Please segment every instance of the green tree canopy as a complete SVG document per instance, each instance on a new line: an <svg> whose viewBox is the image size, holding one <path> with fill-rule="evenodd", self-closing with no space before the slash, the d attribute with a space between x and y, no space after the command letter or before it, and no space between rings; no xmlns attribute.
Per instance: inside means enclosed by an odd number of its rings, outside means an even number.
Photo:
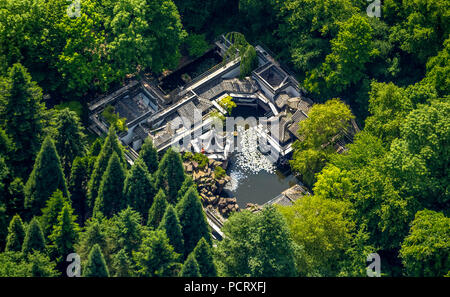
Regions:
<svg viewBox="0 0 450 297"><path fill-rule="evenodd" d="M78 223L83 224L87 217L88 211L88 206L87 195L89 178L91 171L92 163L92 158L87 156L83 157L76 157L73 162L71 169L69 182L68 185L71 196L72 205L78 218Z"/></svg>
<svg viewBox="0 0 450 297"><path fill-rule="evenodd" d="M166 193L168 202L175 204L179 201L176 200L178 192L182 185L185 178L184 170L180 154L176 152L171 148L169 148L160 161L158 169L156 173L156 184L157 188L163 189Z"/></svg>
<svg viewBox="0 0 450 297"><path fill-rule="evenodd" d="M321 170L334 152L334 144L344 136L350 124L350 120L354 118L348 106L338 99L332 99L323 104L314 105L308 113L308 118L300 122L298 132L301 136L301 140L296 140L293 145L294 149L293 159L290 162L292 169L303 176L304 181L309 185L313 184L315 180L315 174Z"/></svg>
<svg viewBox="0 0 450 297"><path fill-rule="evenodd" d="M306 254L301 253L297 259L298 263L307 262L302 265L298 265L299 272L301 276L316 275L338 275L340 267L339 260L343 258L346 251L351 246L351 232L354 228L354 224L351 219L351 205L347 202L323 198L316 195L314 196L305 196L296 201L292 206L288 206L280 207L280 211L286 219L293 238L296 243L304 248L303 251Z"/></svg>
<svg viewBox="0 0 450 297"><path fill-rule="evenodd" d="M23 252L27 254L34 252L34 251L45 252L45 241L42 230L38 220L35 216L31 221L28 227L23 244L22 249Z"/></svg>
<svg viewBox="0 0 450 297"><path fill-rule="evenodd" d="M142 159L147 167L149 173L153 174L158 168L158 154L156 149L154 146L152 141L150 137L147 137L145 141L140 150L139 155L140 159Z"/></svg>
<svg viewBox="0 0 450 297"><path fill-rule="evenodd" d="M30 173L32 165L39 150L41 140L43 136L43 127L44 107L41 102L42 96L42 91L32 79L30 75L25 68L20 64L14 64L9 70L8 75L4 82L1 82L0 103L0 125L4 128L6 133L11 139L14 144L14 151L11 155L11 160L14 170L18 176L24 178Z"/></svg>
<svg viewBox="0 0 450 297"><path fill-rule="evenodd" d="M83 157L86 151L85 144L85 136L83 132L83 128L76 113L66 108L56 113L56 126L55 124L56 134L54 138L55 146L60 157L63 168L66 175L68 177L72 166L73 162L76 157Z"/></svg>
<svg viewBox="0 0 450 297"><path fill-rule="evenodd" d="M75 245L78 241L79 237L80 229L77 223L75 222L76 218L73 214L73 210L70 205L67 201L58 217L58 223L54 226L52 234L49 237L54 246L55 252L55 257L59 263L63 263L68 255L75 252Z"/></svg>
<svg viewBox="0 0 450 297"><path fill-rule="evenodd" d="M217 277L217 269L213 257L213 251L211 245L207 243L207 241L203 238L199 240L197 246L193 249L193 254L198 264L199 268L200 275L203 277Z"/></svg>
<svg viewBox="0 0 450 297"><path fill-rule="evenodd" d="M187 258L182 267L180 274L181 277L200 277L201 275L199 270L199 266L196 260L194 255L191 253Z"/></svg>
<svg viewBox="0 0 450 297"><path fill-rule="evenodd" d="M429 210L423 210L416 213L414 221L412 222L409 234L402 243L401 247L400 254L408 276L419 277L441 277L447 274L450 269L450 244L449 240L450 236L450 219L443 214Z"/></svg>
<svg viewBox="0 0 450 297"><path fill-rule="evenodd" d="M285 220L279 212L273 207L269 206L264 208L260 213L253 213L244 210L231 216L225 223L222 230L224 233L224 239L218 243L216 259L221 276L245 277L248 276L257 277L296 276L295 259L294 255L296 248L292 240Z"/></svg>
<svg viewBox="0 0 450 297"><path fill-rule="evenodd" d="M100 214L100 213L109 218L111 217L125 207L125 202L123 198L123 192L125 177L125 171L122 166L120 162L119 158L115 152L113 152L103 177L100 185L98 197L96 198L94 210L94 215Z"/></svg>
<svg viewBox="0 0 450 297"><path fill-rule="evenodd" d="M148 226L154 229L158 228L167 208L168 204L166 197L166 196L161 188L156 195L154 199L153 203L149 211L147 225Z"/></svg>
<svg viewBox="0 0 450 297"><path fill-rule="evenodd" d="M206 241L211 244L212 242L210 229L196 189L192 187L186 192L184 197L178 203L176 207L177 213L181 224L185 247L184 252L185 257L191 253L201 238L205 238Z"/></svg>
<svg viewBox="0 0 450 297"><path fill-rule="evenodd" d="M87 263L83 272L83 276L86 277L109 277L109 272L107 267L101 250L99 245L95 244L90 251Z"/></svg>
<svg viewBox="0 0 450 297"><path fill-rule="evenodd" d="M8 229L8 235L7 235L5 251L21 251L22 249L23 242L25 237L25 232L22 221L19 215L15 215L11 220Z"/></svg>
<svg viewBox="0 0 450 297"><path fill-rule="evenodd" d="M114 128L111 127L101 149L101 150L95 162L88 186L88 205L91 214L94 207L95 201L98 195L98 193L103 176L107 168L109 161L114 151L125 169L126 163L122 145L119 142L116 135Z"/></svg>
<svg viewBox="0 0 450 297"><path fill-rule="evenodd" d="M160 224L158 228L165 231L170 243L174 249L175 252L179 254L184 254L184 244L183 235L180 223L176 213L172 205L168 205L165 212Z"/></svg>
<svg viewBox="0 0 450 297"><path fill-rule="evenodd" d="M136 262L138 275L147 277L154 276L163 276L168 274L171 266L180 256L173 251L173 247L169 244L169 240L163 230L158 230L156 231L151 231L144 239L138 251L133 254L134 261Z"/></svg>
<svg viewBox="0 0 450 297"><path fill-rule="evenodd" d="M65 197L69 197L66 181L62 170L60 160L53 142L51 138L47 137L43 143L40 151L36 158L35 164L32 172L25 186L25 193L26 197L25 202L25 207L28 208L33 215L41 215L41 209L44 207L47 200L56 190L60 189Z"/></svg>
<svg viewBox="0 0 450 297"><path fill-rule="evenodd" d="M42 209L42 215L40 219L42 226L43 233L46 238L51 234L53 230L53 226L57 225L58 220L58 216L59 216L65 204L69 200L64 196L60 190L56 190L49 198L46 202L46 207Z"/></svg>
<svg viewBox="0 0 450 297"><path fill-rule="evenodd" d="M131 168L126 178L124 183L123 196L126 201L127 205L138 211L142 216L145 222L147 221L148 211L153 203L153 199L156 193L156 191L153 178L148 171L146 166L142 160L138 159Z"/></svg>

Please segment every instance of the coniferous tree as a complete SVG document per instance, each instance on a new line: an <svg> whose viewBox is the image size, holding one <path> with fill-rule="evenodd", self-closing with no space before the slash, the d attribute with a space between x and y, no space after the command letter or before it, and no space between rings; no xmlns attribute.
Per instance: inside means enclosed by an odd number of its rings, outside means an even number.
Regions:
<svg viewBox="0 0 450 297"><path fill-rule="evenodd" d="M100 153L102 149L102 142L101 138L97 138L91 146L89 150L89 156L93 157L97 157Z"/></svg>
<svg viewBox="0 0 450 297"><path fill-rule="evenodd" d="M1 128L0 129L0 155L5 157L9 155L9 154L13 149L13 143L10 137L7 135L5 130Z"/></svg>
<svg viewBox="0 0 450 297"><path fill-rule="evenodd" d="M123 167L125 168L126 162L124 154L123 149L116 136L115 129L111 127L106 138L101 150L98 156L94 165L92 173L88 185L88 206L90 211L93 210L98 193L103 177L113 153L114 152L116 153Z"/></svg>
<svg viewBox="0 0 450 297"><path fill-rule="evenodd" d="M148 214L148 211L152 204L154 195L156 194L156 191L153 179L149 173L143 161L138 159L134 164L128 174L125 181L124 188L124 198L126 199L127 205L132 207L133 209L137 211L143 216L144 222L146 222Z"/></svg>
<svg viewBox="0 0 450 297"><path fill-rule="evenodd" d="M156 182L157 188L163 189L166 193L168 202L173 204L177 204L177 194L183 183L185 178L184 170L180 154L169 148L161 160L158 169L156 173Z"/></svg>
<svg viewBox="0 0 450 297"><path fill-rule="evenodd" d="M12 197L8 197L8 181L10 173L10 169L7 161L9 153L12 149L12 143L10 139L6 134L4 130L0 128L0 203L4 204L5 210L9 209L8 204L12 204L10 201ZM15 209L13 213L18 213Z"/></svg>
<svg viewBox="0 0 450 297"><path fill-rule="evenodd" d="M159 225L163 217L168 204L166 197L162 189L160 189L154 199L154 201L149 211L147 226L148 226L154 229L158 228Z"/></svg>
<svg viewBox="0 0 450 297"><path fill-rule="evenodd" d="M166 209L165 213L159 226L159 229L165 230L166 234L169 239L169 243L174 247L174 251L180 254L184 254L184 249L183 236L180 223L175 211L172 205L168 205Z"/></svg>
<svg viewBox="0 0 450 297"><path fill-rule="evenodd" d="M95 244L92 248L90 252L85 270L83 272L83 276L86 277L109 277L109 273L104 257L98 244Z"/></svg>
<svg viewBox="0 0 450 297"><path fill-rule="evenodd" d="M185 250L185 257L190 254L201 238L204 237L207 242L211 244L212 242L210 230L197 192L195 188L191 187L176 207L177 212L182 228Z"/></svg>
<svg viewBox="0 0 450 297"><path fill-rule="evenodd" d="M44 111L44 107L41 102L42 96L42 91L35 82L31 81L31 77L25 68L21 64L17 63L12 66L9 70L8 76L5 82L3 91L0 94L0 119L7 135L9 136L14 144L13 151L11 158L12 168L17 176L24 178L28 175L31 170L31 165L35 159L36 154L39 150L43 132L43 127L42 122Z"/></svg>
<svg viewBox="0 0 450 297"><path fill-rule="evenodd" d="M119 158L115 152L113 153L103 177L95 203L94 210L94 214L102 214L109 218L120 211L125 205L123 197L123 191L125 176L125 172L119 159Z"/></svg>
<svg viewBox="0 0 450 297"><path fill-rule="evenodd" d="M44 252L45 250L45 241L42 230L38 220L35 216L31 221L28 227L23 244L22 249L22 253L23 251L26 255L35 251Z"/></svg>
<svg viewBox="0 0 450 297"><path fill-rule="evenodd" d="M28 261L31 265L30 269L29 267L31 277L57 277L61 274L56 270L56 263L50 260L50 259L47 255L37 251L33 253L28 255L27 256Z"/></svg>
<svg viewBox="0 0 450 297"><path fill-rule="evenodd" d="M6 213L6 209L4 205L0 201L0 250L3 250L3 248L6 244L7 231L8 227L7 217Z"/></svg>
<svg viewBox="0 0 450 297"><path fill-rule="evenodd" d="M140 159L142 159L146 166L150 174L152 174L157 171L158 167L158 154L156 149L154 146L152 141L150 137L148 137L143 144L139 153Z"/></svg>
<svg viewBox="0 0 450 297"><path fill-rule="evenodd" d="M136 265L138 275L147 277L154 276L163 276L168 274L172 265L180 256L174 252L164 231L160 230L151 231L149 235L144 239L142 244L137 252L132 254Z"/></svg>
<svg viewBox="0 0 450 297"><path fill-rule="evenodd" d="M199 270L199 266L193 254L191 253L187 258L183 265L183 266L180 272L180 276L183 277L200 277L201 275Z"/></svg>
<svg viewBox="0 0 450 297"><path fill-rule="evenodd" d="M143 226L141 225L142 219L139 213L135 211L129 207L126 208L112 218L110 222L112 226L108 229L110 233L108 233L109 237L113 243L112 249L111 253L116 253L123 248L131 258L132 252L138 250L140 245L141 245L144 232Z"/></svg>
<svg viewBox="0 0 450 297"><path fill-rule="evenodd" d="M21 178L15 178L9 185L7 194L8 198L6 202L6 206L7 214L11 216L17 213L18 214L23 214L24 212L25 194L25 186ZM5 193L6 195L6 190Z"/></svg>
<svg viewBox="0 0 450 297"><path fill-rule="evenodd" d="M69 192L71 193L71 197L72 205L78 217L78 223L83 224L87 217L87 212L88 208L87 201L87 187L89 179L90 169L90 157L77 157L73 162L71 170L70 178L69 183Z"/></svg>
<svg viewBox="0 0 450 297"><path fill-rule="evenodd" d="M8 235L7 237L5 251L21 251L22 249L23 242L25 237L25 231L23 225L22 220L19 215L15 215L10 222L8 229Z"/></svg>
<svg viewBox="0 0 450 297"><path fill-rule="evenodd" d="M213 259L213 252L211 247L203 237L194 249L193 253L199 267L199 271L202 277L217 277L217 269Z"/></svg>
<svg viewBox="0 0 450 297"><path fill-rule="evenodd" d="M104 256L106 262L109 263L109 251L107 243L107 236L101 221L95 218L92 218L87 221L85 228L85 231L80 234L80 238L79 242L76 246L76 250L82 260L85 261L88 259L90 251L95 244L99 245L101 249ZM84 263L81 264L84 265Z"/></svg>
<svg viewBox="0 0 450 297"><path fill-rule="evenodd" d="M65 263L65 258L71 253L75 253L75 245L78 241L79 235L79 225L75 222L76 218L73 214L73 210L68 202L66 202L63 207L62 211L58 217L58 223L54 226L53 231L49 238L53 244L55 249L55 257L60 265L59 264L60 271L65 271L64 267Z"/></svg>
<svg viewBox="0 0 450 297"><path fill-rule="evenodd" d="M189 189L190 187L194 186L195 189L196 187L196 185L190 175L187 175L177 195L177 201L180 201Z"/></svg>
<svg viewBox="0 0 450 297"><path fill-rule="evenodd" d="M54 138L55 146L60 157L63 170L66 176L69 176L70 169L75 158L84 156L86 150L85 145L85 135L83 132L83 128L76 113L66 108L57 113L56 118L56 134Z"/></svg>
<svg viewBox="0 0 450 297"><path fill-rule="evenodd" d="M68 191L66 182L55 146L51 138L47 137L42 144L41 150L37 156L33 170L25 186L25 207L30 210L32 215L40 215L42 207L44 207L47 200L57 189L61 190L64 196L68 198Z"/></svg>
<svg viewBox="0 0 450 297"><path fill-rule="evenodd" d="M121 249L114 257L113 263L114 273L114 277L130 277L132 272L131 267L131 263L125 250Z"/></svg>
<svg viewBox="0 0 450 297"><path fill-rule="evenodd" d="M5 159L1 154L0 157L0 202L5 204L8 200L7 192L7 188L8 178L10 171L6 163Z"/></svg>
<svg viewBox="0 0 450 297"><path fill-rule="evenodd" d="M53 226L57 225L58 220L58 216L59 216L63 208L65 203L67 202L67 198L65 198L60 190L56 190L50 198L46 202L46 207L42 209L41 224L44 235L46 239L51 234L53 230Z"/></svg>

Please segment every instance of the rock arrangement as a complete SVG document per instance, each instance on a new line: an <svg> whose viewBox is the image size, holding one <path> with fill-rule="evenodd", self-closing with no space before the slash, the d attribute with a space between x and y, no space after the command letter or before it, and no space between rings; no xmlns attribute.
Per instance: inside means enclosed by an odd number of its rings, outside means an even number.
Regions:
<svg viewBox="0 0 450 297"><path fill-rule="evenodd" d="M224 217L228 217L231 212L238 211L239 207L236 201L236 198L230 198L222 197L221 194L225 186L230 180L230 176L225 176L221 178L215 177L214 168L218 166L223 166L222 162L213 160L209 160L208 165L201 169L196 161L186 161L183 163L186 172L191 175L194 181L197 185L197 188L203 204L203 206L207 207L211 206L218 211L218 213Z"/></svg>
<svg viewBox="0 0 450 297"><path fill-rule="evenodd" d="M262 206L261 206L258 204L251 203L247 203L246 208L248 210L252 212L258 212L262 210Z"/></svg>

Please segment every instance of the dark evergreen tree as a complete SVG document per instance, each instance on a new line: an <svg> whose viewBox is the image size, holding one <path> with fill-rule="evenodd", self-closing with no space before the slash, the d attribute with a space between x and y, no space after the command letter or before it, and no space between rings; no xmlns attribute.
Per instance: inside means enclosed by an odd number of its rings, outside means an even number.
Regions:
<svg viewBox="0 0 450 297"><path fill-rule="evenodd" d="M46 202L46 207L42 209L41 224L44 235L46 239L51 234L53 230L53 226L55 226L58 222L58 217L63 209L64 205L67 201L67 198L65 198L60 190L56 190L53 194Z"/></svg>
<svg viewBox="0 0 450 297"><path fill-rule="evenodd" d="M143 144L139 153L140 157L143 161L147 167L148 170L150 174L152 174L157 171L158 167L158 154L156 149L154 146L152 141L150 137L148 137Z"/></svg>
<svg viewBox="0 0 450 297"><path fill-rule="evenodd" d="M140 245L141 245L144 231L141 224L142 220L140 214L129 207L128 207L119 213L113 217L113 218L110 222L112 226L108 229L110 233L108 234L112 242L112 253L116 253L123 248L127 253L130 258L133 251L138 250Z"/></svg>
<svg viewBox="0 0 450 297"><path fill-rule="evenodd" d="M87 264L83 272L83 276L86 277L109 277L109 272L104 258L99 245L95 244L92 248L90 253L89 256Z"/></svg>
<svg viewBox="0 0 450 297"><path fill-rule="evenodd" d="M7 135L5 130L1 128L0 129L0 156L2 156L7 157L9 154L13 149L13 143L9 136Z"/></svg>
<svg viewBox="0 0 450 297"><path fill-rule="evenodd" d="M185 257L190 254L203 236L210 245L212 242L210 230L197 192L195 188L191 187L177 205L176 208L182 229L185 249Z"/></svg>
<svg viewBox="0 0 450 297"><path fill-rule="evenodd" d="M178 192L177 197L177 201L180 201L186 193L190 187L194 186L196 189L196 185L193 180L191 176L189 175L187 175L179 191Z"/></svg>
<svg viewBox="0 0 450 297"><path fill-rule="evenodd" d="M86 151L85 142L85 135L83 132L84 128L82 126L76 113L66 108L56 113L56 133L54 138L55 146L60 157L64 173L68 178L70 171L70 169L75 158L84 156Z"/></svg>
<svg viewBox="0 0 450 297"><path fill-rule="evenodd" d="M25 207L30 210L31 214L37 216L41 214L41 208L44 207L47 200L57 189L61 190L64 196L68 198L68 192L66 182L55 146L51 138L47 137L44 141L35 162L33 170L25 186Z"/></svg>
<svg viewBox="0 0 450 297"><path fill-rule="evenodd" d="M10 172L10 171L6 163L5 159L1 154L0 156L0 203L4 203L5 204L8 202L9 198L7 194L8 183L8 179Z"/></svg>
<svg viewBox="0 0 450 297"><path fill-rule="evenodd" d="M130 206L141 214L145 222L147 221L148 211L151 206L153 202L153 198L156 193L154 182L145 165L142 160L138 159L131 168L126 178L124 188L124 197L126 200L128 206Z"/></svg>
<svg viewBox="0 0 450 297"><path fill-rule="evenodd" d="M7 196L8 194L8 199L6 205L7 214L11 216L15 214L23 214L24 212L25 194L25 186L21 178L15 178L9 185L8 191Z"/></svg>
<svg viewBox="0 0 450 297"><path fill-rule="evenodd" d="M8 228L8 224L6 212L6 209L2 202L0 202L0 251L1 249L2 251L6 244L6 240Z"/></svg>
<svg viewBox="0 0 450 297"><path fill-rule="evenodd" d="M10 222L8 229L8 233L6 243L5 251L21 251L22 249L23 242L25 237L25 232L22 220L19 215L15 215Z"/></svg>
<svg viewBox="0 0 450 297"><path fill-rule="evenodd" d="M199 266L193 254L191 253L187 258L183 265L183 266L180 272L180 276L183 277L200 277L201 275L199 270Z"/></svg>
<svg viewBox="0 0 450 297"><path fill-rule="evenodd" d="M8 204L12 204L11 202L11 198L8 194L8 185L10 177L10 170L7 163L8 155L12 148L12 142L6 134L4 130L0 128L0 203L5 207L5 211L9 209ZM13 213L18 213L16 209Z"/></svg>
<svg viewBox="0 0 450 297"><path fill-rule="evenodd" d="M68 254L75 252L75 245L78 241L80 232L78 224L75 222L76 218L73 214L73 210L68 202L66 202L63 207L62 211L58 217L58 223L54 226L53 231L49 238L53 244L54 250L54 256L58 263L60 271L64 272L66 271L65 266L66 263L65 260Z"/></svg>
<svg viewBox="0 0 450 297"><path fill-rule="evenodd" d="M163 189L166 193L168 202L175 204L177 203L177 194L183 183L185 178L184 170L180 154L169 148L161 160L158 169L156 173L156 182L157 188Z"/></svg>
<svg viewBox="0 0 450 297"><path fill-rule="evenodd" d="M182 255L184 254L184 249L183 236L180 223L175 211L172 205L168 205L166 209L165 213L159 226L159 229L165 230L166 234L169 239L169 243L174 247L174 251Z"/></svg>
<svg viewBox="0 0 450 297"><path fill-rule="evenodd" d="M86 222L85 231L80 234L80 238L79 242L76 246L76 250L83 262L81 266L85 265L84 261L87 261L90 252L92 248L95 244L99 245L101 249L105 259L106 263L109 263L109 250L107 242L107 237L104 226L98 219L92 218Z"/></svg>
<svg viewBox="0 0 450 297"><path fill-rule="evenodd" d="M121 249L114 257L113 264L114 273L114 277L130 277L132 274L131 263L125 250Z"/></svg>
<svg viewBox="0 0 450 297"><path fill-rule="evenodd" d="M123 191L125 176L125 170L124 170L117 154L113 152L102 180L99 190L98 196L95 202L94 213L96 215L101 213L108 218L119 212L125 206L125 202L123 198Z"/></svg>
<svg viewBox="0 0 450 297"><path fill-rule="evenodd" d="M213 252L211 247L204 238L201 238L197 245L194 249L193 253L199 267L199 271L202 277L217 277L217 269L213 259Z"/></svg>
<svg viewBox="0 0 450 297"><path fill-rule="evenodd" d="M89 156L93 157L97 157L100 153L102 149L102 142L101 138L97 138L91 146L89 150Z"/></svg>
<svg viewBox="0 0 450 297"><path fill-rule="evenodd" d="M22 249L22 253L23 251L26 255L35 251L44 252L45 250L45 241L42 230L38 220L35 216L31 221L28 227L23 244Z"/></svg>
<svg viewBox="0 0 450 297"><path fill-rule="evenodd" d="M142 244L137 252L132 254L137 268L137 274L140 276L144 276L148 277L153 276L164 276L169 274L169 270L179 257L179 255L174 252L164 231L161 230L151 231L148 236L144 239Z"/></svg>
<svg viewBox="0 0 450 297"><path fill-rule="evenodd" d="M122 145L118 141L115 131L113 127L111 127L106 138L101 150L95 162L88 186L88 206L91 213L93 210L100 186L105 172L108 166L109 161L114 151L116 153L123 167L126 168L126 160L124 154Z"/></svg>
<svg viewBox="0 0 450 297"><path fill-rule="evenodd" d="M42 91L35 82L31 81L31 77L25 68L20 64L14 64L10 69L0 94L0 121L7 134L11 139L14 145L10 160L16 176L24 178L30 173L36 154L39 150L43 132L43 127L42 122L44 111L44 107L41 102L42 96Z"/></svg>
<svg viewBox="0 0 450 297"><path fill-rule="evenodd" d="M158 228L159 225L163 217L168 204L166 197L162 189L160 189L154 199L154 201L149 211L147 226L148 226L154 229Z"/></svg>
<svg viewBox="0 0 450 297"><path fill-rule="evenodd" d="M50 260L50 259L47 255L37 251L32 254L27 255L28 262L31 267L29 268L31 277L57 277L61 274L56 270L56 263Z"/></svg>
<svg viewBox="0 0 450 297"><path fill-rule="evenodd" d="M83 225L87 217L87 187L89 179L90 167L90 157L77 157L73 162L71 170L70 178L69 183L69 192L71 193L71 197L72 205L78 218L78 223Z"/></svg>

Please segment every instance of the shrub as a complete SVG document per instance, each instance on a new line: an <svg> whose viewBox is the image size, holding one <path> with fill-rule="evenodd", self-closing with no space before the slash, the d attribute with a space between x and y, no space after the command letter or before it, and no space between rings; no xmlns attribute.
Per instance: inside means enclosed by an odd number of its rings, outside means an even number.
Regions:
<svg viewBox="0 0 450 297"><path fill-rule="evenodd" d="M208 157L203 154L199 153L195 153L193 159L195 161L198 163L198 167L201 169L203 169L208 165L209 161Z"/></svg>
<svg viewBox="0 0 450 297"><path fill-rule="evenodd" d="M186 38L186 45L190 56L196 58L201 56L209 49L209 45L207 41L205 39L205 35L203 34L192 34Z"/></svg>
<svg viewBox="0 0 450 297"><path fill-rule="evenodd" d="M214 177L217 179L223 179L221 178L225 177L226 173L224 169L220 166L216 166L214 170Z"/></svg>
<svg viewBox="0 0 450 297"><path fill-rule="evenodd" d="M234 102L232 97L231 96L227 96L219 101L219 105L223 108L229 113L227 114L231 114L232 110L237 106L235 102Z"/></svg>
<svg viewBox="0 0 450 297"><path fill-rule="evenodd" d="M117 131L122 132L127 130L126 122L126 118L120 118L117 112L116 114L113 106L109 105L102 111L101 116L111 125L115 127Z"/></svg>

